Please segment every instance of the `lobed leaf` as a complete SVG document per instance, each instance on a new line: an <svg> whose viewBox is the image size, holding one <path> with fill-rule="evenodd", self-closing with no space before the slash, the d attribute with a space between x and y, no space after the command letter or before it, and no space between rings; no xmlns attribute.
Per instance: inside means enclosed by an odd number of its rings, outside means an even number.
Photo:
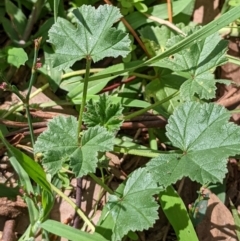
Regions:
<svg viewBox="0 0 240 241"><path fill-rule="evenodd" d="M70 117L58 116L50 121L48 125L48 129L39 136L35 144L34 149L35 153L43 153L43 164L48 172L52 175L56 174L62 167L63 163L70 160L70 166L77 177L79 177L87 174L90 172L94 172L97 165L98 157L97 159L98 152L110 151L113 147L114 141L114 135L106 130L105 128L97 126L84 131L82 136L80 146L78 143L78 123L75 117Z"/></svg>
<svg viewBox="0 0 240 241"><path fill-rule="evenodd" d="M218 33L215 33L205 39L200 39L196 41L187 49L182 50L161 61L164 67L166 67L187 78L187 79L182 85L180 89L180 93L182 98L189 100L196 94L202 99L210 99L215 97L215 93L216 87L215 85L217 81L214 77L213 72L217 66L224 64L227 60L226 54L228 42L222 39ZM184 38L180 36L174 36L167 42L167 47L170 48ZM194 32L200 28L195 27Z"/></svg>
<svg viewBox="0 0 240 241"><path fill-rule="evenodd" d="M76 118L70 117L59 116L52 119L48 124L48 128L46 131L39 135L34 147L34 153L43 153L43 164L46 169L49 173L53 175L57 173L62 167L62 165L65 161L69 160L71 154L78 148L77 139L77 126L78 124Z"/></svg>
<svg viewBox="0 0 240 241"><path fill-rule="evenodd" d="M226 165L228 156L233 156L240 153L240 128L235 124L228 122L230 114L225 108L212 103L208 104L207 103L203 104L192 102L187 102L175 110L173 114L169 119L168 124L166 127L168 137L174 146L180 149L179 153L161 155L158 157L154 158L147 164L147 168L153 175L154 179L164 186L168 186L185 176L187 176L192 180L196 181L202 184L209 182L215 183L222 181L227 171Z"/></svg>
<svg viewBox="0 0 240 241"><path fill-rule="evenodd" d="M118 8L105 4L100 6L96 9L92 6L84 5L79 8L73 10L73 14L76 22L76 27L66 20L62 18L58 18L57 22L53 25L49 31L49 42L55 46L55 54L53 57L53 66L62 69L70 67L78 60L85 58L91 58L95 62L107 57L116 57L121 56L125 57L129 51L130 41L127 34L124 33L120 30L110 27L122 17L118 9Z"/></svg>
<svg viewBox="0 0 240 241"><path fill-rule="evenodd" d="M90 99L86 106L87 110L88 111L84 113L83 118L84 123L89 127L92 127L98 125L103 126L108 130L113 132L119 130L120 127L123 121L121 117L123 108L121 107L120 103L113 104L110 98L109 98L105 95L101 95L98 101L94 103L93 99Z"/></svg>
<svg viewBox="0 0 240 241"><path fill-rule="evenodd" d="M77 177L80 177L85 175L91 172L94 172L97 166L98 157L97 159L98 152L102 152L109 151L113 150L114 141L114 137L113 133L108 132L105 128L99 126L95 126L95 127L90 128L86 131L83 134L81 141L81 148L78 148L71 154L70 159L70 165L73 171Z"/></svg>
<svg viewBox="0 0 240 241"><path fill-rule="evenodd" d="M105 211L104 211L99 224L103 227L105 222L111 225L112 232L112 236L111 240L114 241L122 240L123 236L127 234L130 231L134 231L138 230L141 231L150 227L152 227L155 221L158 217L158 205L152 196L153 195L159 192L159 189L149 173L144 168L140 168L133 172L126 182L120 185L116 191L116 195L110 195L109 200L105 207ZM111 223L107 221L111 219Z"/></svg>

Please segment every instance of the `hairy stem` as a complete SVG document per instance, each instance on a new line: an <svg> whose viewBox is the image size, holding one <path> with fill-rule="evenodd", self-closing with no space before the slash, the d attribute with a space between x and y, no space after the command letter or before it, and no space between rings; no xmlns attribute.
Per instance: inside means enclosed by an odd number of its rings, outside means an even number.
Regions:
<svg viewBox="0 0 240 241"><path fill-rule="evenodd" d="M35 81L37 70L36 70L37 68L36 63L37 65L37 60L38 52L40 47L41 39L42 39L41 37L39 38L34 40L34 57L32 67L31 76L29 84L28 91L26 95L25 104L27 117L29 128L31 138L32 146L34 146L34 135L32 123L30 112L29 103L30 96L32 87Z"/></svg>
<svg viewBox="0 0 240 241"><path fill-rule="evenodd" d="M84 84L82 96L82 101L79 114L78 123L78 142L80 145L80 134L82 126L82 122L83 114L86 102L87 92L89 76L90 76L91 59L89 56L87 59L86 57L86 72L84 80Z"/></svg>

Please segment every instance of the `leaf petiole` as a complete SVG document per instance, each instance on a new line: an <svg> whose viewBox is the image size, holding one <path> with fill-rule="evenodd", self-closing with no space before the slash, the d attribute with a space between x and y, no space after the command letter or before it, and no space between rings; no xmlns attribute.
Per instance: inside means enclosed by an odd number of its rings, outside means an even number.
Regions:
<svg viewBox="0 0 240 241"><path fill-rule="evenodd" d="M78 124L78 142L80 145L80 134L82 126L82 122L83 114L86 102L87 94L88 82L90 74L91 62L91 58L89 55L86 59L86 73L84 79L84 84L82 96L82 101L79 113Z"/></svg>

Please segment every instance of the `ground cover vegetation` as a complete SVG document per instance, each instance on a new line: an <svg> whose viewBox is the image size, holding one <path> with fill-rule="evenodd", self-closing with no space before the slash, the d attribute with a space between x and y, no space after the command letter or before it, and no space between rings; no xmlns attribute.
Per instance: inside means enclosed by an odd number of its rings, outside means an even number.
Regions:
<svg viewBox="0 0 240 241"><path fill-rule="evenodd" d="M229 43L227 38L239 36L240 1L234 0L222 1L221 12L217 18L202 26L191 21L196 2L192 0L160 1L127 0L107 1L91 0L87 1L37 0L5 0L0 3L1 42L0 59L1 84L0 133L1 168L0 199L0 217L4 217L2 239L7 240L65 240L113 241L126 240L176 240L187 241L208 240L198 228L206 219L213 196L222 205L219 213L231 210L232 225L224 235L239 239L239 225L237 187L233 196L229 195L230 171L238 173L238 160L240 153L240 128L233 116L240 112L238 92L239 84L232 79L217 75L216 70L228 62L239 66L239 58L227 54ZM51 215L57 203L68 203L72 211L64 222L61 218L61 208L58 217ZM28 219L26 228L15 234L17 223L24 219ZM86 183L99 187L91 195ZM193 196L186 192L187 185L191 185ZM219 90L227 87L229 91L222 95ZM12 204L15 209L6 209L6 203ZM25 207L20 210L19 201ZM209 231L213 238L219 237ZM157 231L157 237L151 236ZM8 171L11 175L6 177Z"/></svg>

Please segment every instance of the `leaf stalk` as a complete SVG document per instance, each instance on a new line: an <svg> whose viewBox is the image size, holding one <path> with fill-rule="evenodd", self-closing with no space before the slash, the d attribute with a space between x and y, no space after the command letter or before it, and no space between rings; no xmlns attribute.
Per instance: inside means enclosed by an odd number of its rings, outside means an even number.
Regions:
<svg viewBox="0 0 240 241"><path fill-rule="evenodd" d="M79 114L78 123L78 142L80 145L80 134L82 126L82 124L83 114L86 102L87 95L88 83L89 78L90 74L91 62L91 57L87 57L86 60L86 73L84 79L84 84L82 96L82 101Z"/></svg>

